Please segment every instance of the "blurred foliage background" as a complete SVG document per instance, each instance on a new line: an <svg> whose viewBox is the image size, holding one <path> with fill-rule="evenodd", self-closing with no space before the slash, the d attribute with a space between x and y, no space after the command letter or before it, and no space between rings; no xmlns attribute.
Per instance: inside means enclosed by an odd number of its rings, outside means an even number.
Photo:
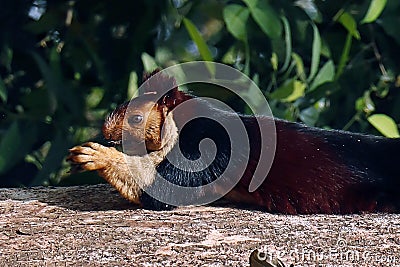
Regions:
<svg viewBox="0 0 400 267"><path fill-rule="evenodd" d="M242 71L256 82L268 100L275 116L288 120L302 122L313 126L398 137L398 127L395 122L400 122L400 36L398 29L400 22L400 0L338 0L334 1L314 0L283 1L261 0L157 0L115 1L97 0L73 0L69 1L47 0L3 0L0 15L0 186L63 185L102 182L94 173L88 173L69 175L65 158L69 147L90 140L101 140L100 131L105 115L119 104L134 96L143 72L187 61L206 60L225 63Z"/></svg>

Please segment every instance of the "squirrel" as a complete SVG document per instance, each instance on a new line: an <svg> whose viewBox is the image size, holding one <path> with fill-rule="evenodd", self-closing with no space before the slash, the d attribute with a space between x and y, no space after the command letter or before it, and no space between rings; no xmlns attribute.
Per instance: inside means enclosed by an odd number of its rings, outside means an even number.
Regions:
<svg viewBox="0 0 400 267"><path fill-rule="evenodd" d="M400 160L400 140L337 130L325 130L279 119L251 115L233 114L219 109L189 93L181 91L177 88L174 78L162 75L146 87L147 92L129 102L122 104L109 114L104 123L102 130L104 136L111 144L121 144L125 132L133 145L130 151L121 152L115 148L91 142L71 148L67 159L72 165L72 171L87 170L96 172L119 191L122 196L134 203L149 209L162 210L175 208L148 195L146 188L151 188L155 182L158 174L170 182L180 186L193 187L210 184L224 171L230 158L231 148L227 134L215 121L205 118L198 118L189 122L184 127L179 123L192 115L187 112L175 112L175 108L186 101L191 100L192 109L208 109L229 120L231 116L238 115L245 126L250 144L249 158L247 162L237 160L236 169L243 172L237 184L223 197L228 200L243 205L260 208L268 212L284 214L346 214L366 212L400 212L400 176L396 166ZM248 192L249 185L260 158L260 134L259 127L268 127L273 122L276 126L276 150L271 168L265 180L254 192ZM174 167L170 158L175 156L173 152L177 147L187 159L196 160L205 151L199 152L199 141L210 137L215 143L217 150L216 155L204 155L214 159L210 165L200 171L187 171ZM157 83L169 83L173 89L163 94L155 102L153 94L161 94L157 89ZM155 75L156 71L144 77L144 81ZM172 193L161 189L158 193L167 195ZM142 146L146 148L139 152L136 146ZM256 124L256 119L261 120L261 125Z"/></svg>

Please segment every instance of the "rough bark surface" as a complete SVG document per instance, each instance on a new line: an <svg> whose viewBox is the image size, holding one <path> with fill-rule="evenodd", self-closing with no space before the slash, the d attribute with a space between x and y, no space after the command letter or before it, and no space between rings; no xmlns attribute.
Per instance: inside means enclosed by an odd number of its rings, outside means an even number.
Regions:
<svg viewBox="0 0 400 267"><path fill-rule="evenodd" d="M400 214L371 214L340 216L327 215L297 216L273 215L261 211L249 210L229 206L222 202L213 206L180 208L173 211L157 212L136 208L120 197L114 189L106 185L60 188L0 189L0 266L249 266L249 257L251 252L256 249L266 253L267 260L277 256L288 266L292 263L297 266L400 266Z"/></svg>

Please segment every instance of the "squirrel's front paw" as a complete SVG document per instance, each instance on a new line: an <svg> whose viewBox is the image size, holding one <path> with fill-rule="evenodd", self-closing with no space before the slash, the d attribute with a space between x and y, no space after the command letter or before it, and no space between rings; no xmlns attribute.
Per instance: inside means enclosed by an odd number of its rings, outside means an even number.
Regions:
<svg viewBox="0 0 400 267"><path fill-rule="evenodd" d="M116 153L117 151L115 148L103 146L97 143L92 142L88 142L80 146L75 146L69 150L70 153L67 158L67 161L71 163L72 165L71 171L73 172L85 170L91 171L94 170L99 170L107 167L109 163L109 159L112 158L112 154L114 154L114 149Z"/></svg>

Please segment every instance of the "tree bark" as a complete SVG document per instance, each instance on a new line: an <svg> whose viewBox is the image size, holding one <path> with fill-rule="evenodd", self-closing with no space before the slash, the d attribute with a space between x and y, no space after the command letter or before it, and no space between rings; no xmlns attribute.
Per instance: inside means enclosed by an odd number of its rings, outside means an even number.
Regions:
<svg viewBox="0 0 400 267"><path fill-rule="evenodd" d="M96 185L94 186L58 187L39 187L27 189L0 189L0 266L249 266L249 255L256 249L264 253L268 262L277 257L288 266L292 263L296 266L312 265L351 266L400 266L400 214L369 214L340 216L330 215L292 216L278 215L231 206L223 201L211 206L195 207L184 207L171 211L158 212L140 209L120 197L116 191L108 185Z"/></svg>

